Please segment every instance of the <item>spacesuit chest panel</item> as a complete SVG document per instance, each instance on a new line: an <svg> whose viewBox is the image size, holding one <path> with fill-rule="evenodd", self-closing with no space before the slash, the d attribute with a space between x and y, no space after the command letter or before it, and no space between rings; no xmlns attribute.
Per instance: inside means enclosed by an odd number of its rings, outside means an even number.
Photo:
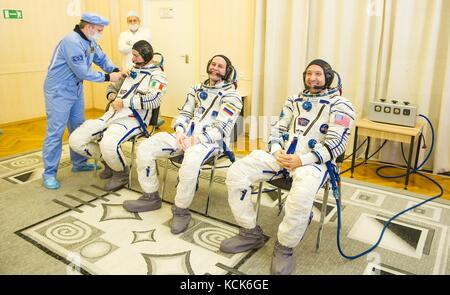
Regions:
<svg viewBox="0 0 450 295"><path fill-rule="evenodd" d="M150 84L151 74L139 74L135 80L137 80L135 83L138 81L141 81L138 87L137 88L137 93L145 94L148 93L150 86Z"/></svg>
<svg viewBox="0 0 450 295"><path fill-rule="evenodd" d="M148 92L149 88L149 80L151 76L147 74L143 74L139 73L136 78L132 79L134 78L129 77L125 79L121 87L117 96L119 98L125 99L128 98L132 97L133 93L138 93L145 94ZM127 93L138 83L139 83L137 87L131 92L127 95ZM126 94L127 96L125 97Z"/></svg>
<svg viewBox="0 0 450 295"><path fill-rule="evenodd" d="M135 79L133 79L129 78L125 79L117 95L118 98L120 98L124 99L126 97L124 97L133 86L133 85L137 82L133 80Z"/></svg>
<svg viewBox="0 0 450 295"><path fill-rule="evenodd" d="M196 99L197 103L196 108L194 113L194 117L197 122L204 121L209 121L217 116L220 105L220 97L222 96L222 92L215 89L198 89L196 92Z"/></svg>
<svg viewBox="0 0 450 295"><path fill-rule="evenodd" d="M291 132L298 136L321 137L320 134L325 135L328 128L329 117L330 109L330 104L328 99L322 99L313 97L313 98L304 99L300 98L296 99L294 103L294 121L292 125Z"/></svg>

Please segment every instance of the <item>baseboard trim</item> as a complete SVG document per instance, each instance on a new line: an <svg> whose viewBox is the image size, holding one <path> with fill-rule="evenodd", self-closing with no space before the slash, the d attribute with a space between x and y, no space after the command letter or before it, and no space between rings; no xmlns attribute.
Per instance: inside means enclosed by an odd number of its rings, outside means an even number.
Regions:
<svg viewBox="0 0 450 295"><path fill-rule="evenodd" d="M46 118L46 116L41 116L43 117L37 117L23 120L15 121L11 122L3 123L0 124L0 128L5 127L7 127L15 125L23 124L38 121L47 119Z"/></svg>
<svg viewBox="0 0 450 295"><path fill-rule="evenodd" d="M36 117L28 119L15 121L3 123L0 123L0 128L5 127L28 123L37 121L46 120L47 116L39 116L41 117ZM90 109L85 109L85 113L90 112L97 111L103 113L106 111L104 109L96 108L88 108Z"/></svg>

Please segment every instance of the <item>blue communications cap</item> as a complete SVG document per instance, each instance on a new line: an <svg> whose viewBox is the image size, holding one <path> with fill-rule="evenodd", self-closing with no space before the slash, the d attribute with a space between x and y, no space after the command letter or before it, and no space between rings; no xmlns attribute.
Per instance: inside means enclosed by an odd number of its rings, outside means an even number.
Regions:
<svg viewBox="0 0 450 295"><path fill-rule="evenodd" d="M101 16L97 14L88 12L82 14L81 19L82 20L89 23L96 25L98 25L107 26L109 23L109 21Z"/></svg>

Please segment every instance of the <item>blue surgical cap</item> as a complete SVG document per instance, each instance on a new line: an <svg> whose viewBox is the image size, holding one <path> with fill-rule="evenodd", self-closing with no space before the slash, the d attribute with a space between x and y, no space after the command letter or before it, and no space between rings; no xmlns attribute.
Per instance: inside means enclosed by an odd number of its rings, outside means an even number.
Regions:
<svg viewBox="0 0 450 295"><path fill-rule="evenodd" d="M97 14L88 12L82 14L81 19L82 20L89 23L96 25L98 25L107 26L109 23L109 21L101 16Z"/></svg>

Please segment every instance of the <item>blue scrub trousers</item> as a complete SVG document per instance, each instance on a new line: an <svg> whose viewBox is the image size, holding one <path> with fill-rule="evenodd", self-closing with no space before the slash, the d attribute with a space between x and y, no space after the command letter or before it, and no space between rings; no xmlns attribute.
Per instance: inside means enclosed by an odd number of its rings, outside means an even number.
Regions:
<svg viewBox="0 0 450 295"><path fill-rule="evenodd" d="M61 84L50 89L46 85L44 88L46 103L47 125L46 134L43 149L44 172L42 177L46 178L52 176L56 177L62 151L62 138L67 125L70 134L85 121L83 87L82 82L74 85L67 85ZM73 166L78 167L84 165L88 159L76 153L70 149L70 155Z"/></svg>

